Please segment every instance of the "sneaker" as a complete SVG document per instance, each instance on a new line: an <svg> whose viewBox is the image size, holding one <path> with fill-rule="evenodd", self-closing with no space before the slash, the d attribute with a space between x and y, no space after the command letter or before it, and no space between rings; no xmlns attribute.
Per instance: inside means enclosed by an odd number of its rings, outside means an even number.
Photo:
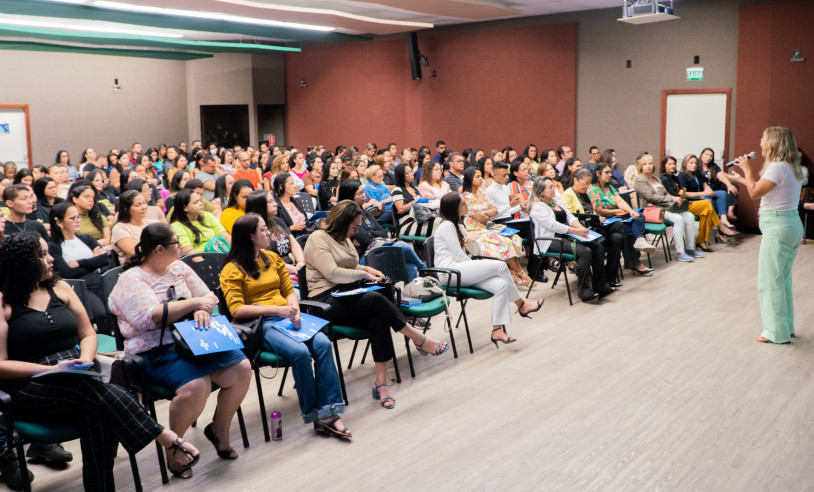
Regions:
<svg viewBox="0 0 814 492"><path fill-rule="evenodd" d="M655 252L655 246L647 242L643 236L635 240L634 249L640 252L647 253L651 253Z"/></svg>
<svg viewBox="0 0 814 492"><path fill-rule="evenodd" d="M690 262L694 261L694 258L685 253L676 253L675 258L679 261Z"/></svg>
<svg viewBox="0 0 814 492"><path fill-rule="evenodd" d="M31 444L26 454L26 457L36 460L37 459L57 463L66 463L72 461L73 457L72 454L64 449L61 444L57 443L53 444L38 444Z"/></svg>
<svg viewBox="0 0 814 492"><path fill-rule="evenodd" d="M695 250L688 250L687 249L686 254L695 258L702 258L706 255L705 254L699 251Z"/></svg>
<svg viewBox="0 0 814 492"><path fill-rule="evenodd" d="M8 447L4 453L0 454L0 480L5 481L8 487L14 490L21 490L23 487L22 477L17 456L14 450ZM29 484L33 481L34 477L33 473L29 470L27 470Z"/></svg>

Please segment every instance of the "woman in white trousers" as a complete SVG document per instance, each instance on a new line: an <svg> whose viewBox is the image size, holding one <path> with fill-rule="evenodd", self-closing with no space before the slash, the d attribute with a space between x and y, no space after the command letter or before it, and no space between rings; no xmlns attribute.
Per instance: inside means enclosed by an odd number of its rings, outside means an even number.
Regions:
<svg viewBox="0 0 814 492"><path fill-rule="evenodd" d="M694 215L688 211L688 201L682 196L673 196L668 193L659 179L655 177L655 164L652 156L647 153L640 153L636 160L636 165L639 173L635 179L633 185L639 200L639 206L644 207L649 204L657 206L664 210L664 219L673 223L673 235L675 242L676 258L680 261L692 261L696 258L700 258L705 255L695 249L696 229Z"/></svg>
<svg viewBox="0 0 814 492"><path fill-rule="evenodd" d="M511 323L510 302L516 305L521 316L530 318L529 314L538 311L542 306L544 301L541 297L537 302L525 301L517 290L508 267L504 261L480 260L472 261L463 250L465 244L475 244L474 238L469 237L459 218L467 213L466 206L459 193L451 192L441 198L439 210L443 222L438 226L434 234L435 267L454 269L461 272L461 287L473 287L493 293L492 308L492 333L490 338L497 348L499 342L506 344L517 341L506 334L504 327ZM453 275L453 283L458 281Z"/></svg>

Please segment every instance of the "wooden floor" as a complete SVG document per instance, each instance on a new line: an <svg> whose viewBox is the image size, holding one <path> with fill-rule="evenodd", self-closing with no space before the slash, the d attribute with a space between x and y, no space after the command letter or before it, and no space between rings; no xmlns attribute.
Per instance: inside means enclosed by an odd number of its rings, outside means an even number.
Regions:
<svg viewBox="0 0 814 492"><path fill-rule="evenodd" d="M489 341L489 301L473 302L468 311L473 322L474 354L467 353L463 328L456 331L461 356L416 357L417 378L410 379L403 344L396 344L404 382L392 388L398 407L384 411L371 397L372 363L345 372L351 404L343 419L355 436L352 443L318 437L301 420L291 378L282 398L275 396L279 377L264 382L267 409L283 413L284 441L264 443L254 386L244 402L251 448L241 448L236 423L232 424L232 443L241 455L234 463L218 459L199 426L185 436L204 453L192 480L172 479L166 487L161 485L153 445L138 454L144 490L430 490L443 488L458 490L814 490L814 312L814 244L801 246L794 268L797 337L791 345L765 345L752 341L761 330L755 283L760 236L746 236L738 245L713 247L717 250L692 264L675 262L665 265L663 256L653 255L655 274L647 279L626 275L622 289L598 305L568 304L563 286L535 289L547 302L532 321L516 317L509 330L520 342L496 350ZM34 466L34 490L81 490L81 466L78 440L65 445L77 458L66 471ZM131 490L133 484L126 455L117 459L115 474L120 490ZM211 401L200 421L208 422L215 407ZM447 340L438 323L432 334ZM343 343L342 350L346 363L351 344ZM162 402L160 420L165 423L167 404Z"/></svg>

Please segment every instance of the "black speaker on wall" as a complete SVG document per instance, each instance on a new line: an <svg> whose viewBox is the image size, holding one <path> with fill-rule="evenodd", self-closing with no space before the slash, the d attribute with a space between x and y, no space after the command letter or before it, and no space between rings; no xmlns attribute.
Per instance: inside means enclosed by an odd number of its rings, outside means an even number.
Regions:
<svg viewBox="0 0 814 492"><path fill-rule="evenodd" d="M408 45L410 66L413 80L417 80L422 79L422 75L420 58L421 56L419 51L416 32L408 32Z"/></svg>

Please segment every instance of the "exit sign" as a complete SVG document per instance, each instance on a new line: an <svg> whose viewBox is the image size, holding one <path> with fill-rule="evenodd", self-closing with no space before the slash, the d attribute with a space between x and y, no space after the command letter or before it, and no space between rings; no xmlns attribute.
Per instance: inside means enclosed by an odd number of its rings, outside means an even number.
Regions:
<svg viewBox="0 0 814 492"><path fill-rule="evenodd" d="M686 69L687 81L703 81L704 75L704 67L692 67Z"/></svg>

